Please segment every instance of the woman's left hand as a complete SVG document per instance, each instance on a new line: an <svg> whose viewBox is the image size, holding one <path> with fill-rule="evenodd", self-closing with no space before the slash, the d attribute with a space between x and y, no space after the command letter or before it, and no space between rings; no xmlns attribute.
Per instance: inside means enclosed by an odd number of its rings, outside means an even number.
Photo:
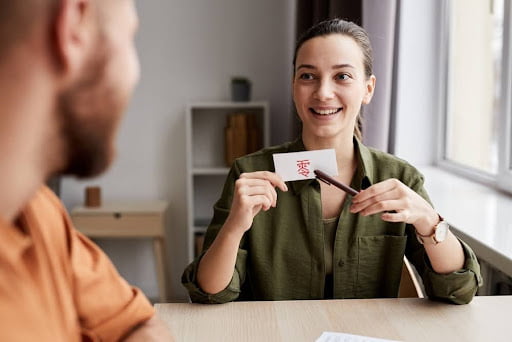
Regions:
<svg viewBox="0 0 512 342"><path fill-rule="evenodd" d="M353 197L350 211L365 216L381 213L382 220L390 222L403 222L413 224L419 233L425 235L430 234L433 228L439 221L439 216L428 202L414 191L397 179L389 179L373 185Z"/></svg>

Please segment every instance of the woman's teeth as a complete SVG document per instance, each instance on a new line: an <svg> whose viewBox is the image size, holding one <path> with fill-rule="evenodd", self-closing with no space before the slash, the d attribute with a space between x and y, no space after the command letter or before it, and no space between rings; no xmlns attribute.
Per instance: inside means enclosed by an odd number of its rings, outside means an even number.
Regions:
<svg viewBox="0 0 512 342"><path fill-rule="evenodd" d="M336 113L340 111L341 109L342 108L333 109L329 109L325 110L315 109L311 108L311 111L316 114L323 115L331 115Z"/></svg>

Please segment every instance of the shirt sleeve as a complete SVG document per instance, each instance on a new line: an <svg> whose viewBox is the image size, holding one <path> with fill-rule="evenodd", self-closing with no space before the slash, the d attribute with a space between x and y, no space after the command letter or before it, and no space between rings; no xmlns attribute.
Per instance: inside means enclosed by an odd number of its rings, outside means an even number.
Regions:
<svg viewBox="0 0 512 342"><path fill-rule="evenodd" d="M414 226L407 224L407 232L408 236L407 243L406 254L408 258L414 265L422 278L427 296L431 299L450 302L456 304L466 304L470 302L483 282L480 272L480 267L476 256L468 245L459 239L463 250L465 258L463 268L454 272L447 274L440 274L434 271L431 265L427 254L423 246L417 240ZM411 187L414 190L430 203L431 202L427 193L423 186L423 176L419 175Z"/></svg>
<svg viewBox="0 0 512 342"><path fill-rule="evenodd" d="M457 271L447 274L440 274L435 272L432 268L428 259L424 260L425 268L423 275L423 281L427 295L432 299L447 301L457 304L466 304L470 302L483 282L480 273L480 268L476 256L467 244L460 240L465 256L465 260L463 268Z"/></svg>
<svg viewBox="0 0 512 342"><path fill-rule="evenodd" d="M83 335L88 336L91 340L116 341L126 335L137 326L150 318L155 314L152 306L140 290L131 286L119 275L114 266L101 249L85 236L71 227L70 219L66 215L68 230L68 246L71 259L71 267L75 304Z"/></svg>
<svg viewBox="0 0 512 342"><path fill-rule="evenodd" d="M243 249L243 238L238 250L236 263L232 278L230 282L226 288L220 292L215 294L208 294L201 289L197 281L197 272L199 263L207 250L213 242L229 214L234 190L234 185L240 174L239 168L235 162L227 177L221 197L214 206L214 215L205 235L205 240L202 253L186 268L182 276L182 283L188 291L191 301L198 303L224 303L236 300L239 296L245 279L246 269L247 250Z"/></svg>

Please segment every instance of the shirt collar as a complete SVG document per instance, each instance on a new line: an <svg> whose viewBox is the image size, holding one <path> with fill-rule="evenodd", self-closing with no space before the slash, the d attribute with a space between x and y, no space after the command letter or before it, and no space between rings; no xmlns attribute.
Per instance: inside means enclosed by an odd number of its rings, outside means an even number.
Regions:
<svg viewBox="0 0 512 342"><path fill-rule="evenodd" d="M357 190L365 189L373 184L374 164L370 149L364 145L355 136L353 140L354 145L354 149L357 159L357 168L352 181L351 186ZM304 188L314 182L316 183L319 181L315 179L308 179L308 180L288 182L288 185L292 190L295 195L299 195ZM289 145L288 152L298 152L306 150L301 138L298 138Z"/></svg>
<svg viewBox="0 0 512 342"><path fill-rule="evenodd" d="M373 158L370 149L366 146L358 139L355 137L353 138L354 144L355 152L358 158L358 167L361 171L362 181L365 182L365 178L368 183L363 185L362 190L368 187L374 183L374 171L375 167Z"/></svg>
<svg viewBox="0 0 512 342"><path fill-rule="evenodd" d="M0 244L1 251L0 252L12 262L15 262L25 251L28 248L32 245L32 240L30 236L23 231L23 229L7 221L0 217L0 237L2 240Z"/></svg>

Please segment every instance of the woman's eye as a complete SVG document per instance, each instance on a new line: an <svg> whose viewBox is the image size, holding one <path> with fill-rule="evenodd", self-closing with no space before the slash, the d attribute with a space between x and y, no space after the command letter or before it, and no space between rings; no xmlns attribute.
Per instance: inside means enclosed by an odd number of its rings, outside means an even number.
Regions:
<svg viewBox="0 0 512 342"><path fill-rule="evenodd" d="M347 74L343 74L345 73L341 74L338 74L336 77L336 79L341 80L347 80L351 77Z"/></svg>
<svg viewBox="0 0 512 342"><path fill-rule="evenodd" d="M310 80L314 79L313 75L309 73L304 73L300 75L299 78L303 80Z"/></svg>

